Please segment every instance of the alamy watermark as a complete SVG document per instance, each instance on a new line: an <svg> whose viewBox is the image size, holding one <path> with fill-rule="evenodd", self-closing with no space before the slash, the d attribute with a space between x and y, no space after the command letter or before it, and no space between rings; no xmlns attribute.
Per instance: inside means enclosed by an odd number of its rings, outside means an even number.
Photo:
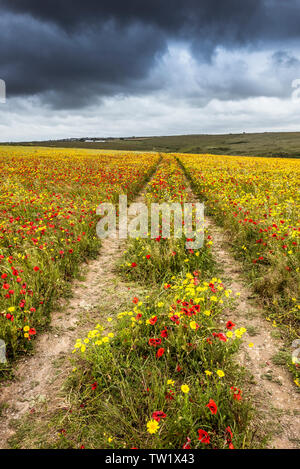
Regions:
<svg viewBox="0 0 300 469"><path fill-rule="evenodd" d="M292 363L298 365L300 364L300 339L295 339L292 344L292 348L294 349L292 353Z"/></svg>
<svg viewBox="0 0 300 469"><path fill-rule="evenodd" d="M5 104L6 102L6 84L4 80L0 79L0 103Z"/></svg>
<svg viewBox="0 0 300 469"><path fill-rule="evenodd" d="M122 239L131 238L153 239L168 238L182 238L184 235L186 239L185 244L187 249L198 249L202 247L204 243L204 203L186 203L182 204L178 202L168 203L153 203L149 205L142 203L132 203L128 208L126 195L119 195L119 203L116 207L113 203L104 203L98 206L96 213L102 217L98 223L96 229L97 235L101 240L109 237Z"/></svg>
<svg viewBox="0 0 300 469"><path fill-rule="evenodd" d="M6 352L6 345L4 341L0 339L0 363L5 364L7 363Z"/></svg>
<svg viewBox="0 0 300 469"><path fill-rule="evenodd" d="M292 93L292 100L295 102L300 102L300 78L293 80L291 85L294 90Z"/></svg>

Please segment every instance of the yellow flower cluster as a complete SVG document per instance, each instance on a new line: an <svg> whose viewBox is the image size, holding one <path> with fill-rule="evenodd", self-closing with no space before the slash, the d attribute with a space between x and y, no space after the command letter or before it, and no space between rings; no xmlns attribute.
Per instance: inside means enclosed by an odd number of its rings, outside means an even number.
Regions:
<svg viewBox="0 0 300 469"><path fill-rule="evenodd" d="M104 327L99 324L97 324L96 328L88 332L88 334L86 338L82 339L77 339L72 353L74 353L78 350L79 350L83 353L87 352L86 351L87 345L91 343L96 346L100 346L104 344L106 344L114 337L114 333L110 331L107 335L103 335Z"/></svg>

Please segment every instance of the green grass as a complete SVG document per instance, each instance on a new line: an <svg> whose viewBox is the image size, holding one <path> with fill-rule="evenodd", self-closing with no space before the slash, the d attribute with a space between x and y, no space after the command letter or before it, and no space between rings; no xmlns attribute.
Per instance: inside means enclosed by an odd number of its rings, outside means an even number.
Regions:
<svg viewBox="0 0 300 469"><path fill-rule="evenodd" d="M231 155L243 155L269 157L300 157L300 132L266 132L264 133L249 133L235 134L213 135L185 135L144 137L125 139L114 138L103 143L91 143L79 141L74 142L66 141L23 142L22 145L75 148L106 149L142 151L174 152L185 153L205 153Z"/></svg>

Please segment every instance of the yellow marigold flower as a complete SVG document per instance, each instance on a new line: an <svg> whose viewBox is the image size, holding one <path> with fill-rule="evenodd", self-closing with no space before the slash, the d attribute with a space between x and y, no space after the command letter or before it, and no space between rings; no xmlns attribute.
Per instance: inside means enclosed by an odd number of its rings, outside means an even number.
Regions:
<svg viewBox="0 0 300 469"><path fill-rule="evenodd" d="M221 378L225 376L225 373L221 370L217 370L217 372L216 372L219 377Z"/></svg>
<svg viewBox="0 0 300 469"><path fill-rule="evenodd" d="M208 376L212 375L212 372L208 370L205 370L205 374Z"/></svg>
<svg viewBox="0 0 300 469"><path fill-rule="evenodd" d="M159 428L159 425L157 421L153 419L151 419L151 420L147 422L147 431L151 434L153 434L157 432Z"/></svg>
<svg viewBox="0 0 300 469"><path fill-rule="evenodd" d="M184 384L181 386L181 389L184 394L185 393L189 393L190 389L188 385Z"/></svg>
<svg viewBox="0 0 300 469"><path fill-rule="evenodd" d="M227 337L230 338L233 336L233 332L232 331L228 331L226 334Z"/></svg>
<svg viewBox="0 0 300 469"><path fill-rule="evenodd" d="M83 354L86 350L86 347L87 346L83 345L81 347L81 351Z"/></svg>
<svg viewBox="0 0 300 469"><path fill-rule="evenodd" d="M298 378L294 380L294 383L299 387L300 387L300 383Z"/></svg>
<svg viewBox="0 0 300 469"><path fill-rule="evenodd" d="M197 323L195 321L191 321L190 324L191 329L196 330L197 328Z"/></svg>
<svg viewBox="0 0 300 469"><path fill-rule="evenodd" d="M114 337L114 333L110 332L109 334L108 332L108 337L113 338Z"/></svg>
<svg viewBox="0 0 300 469"><path fill-rule="evenodd" d="M167 384L173 386L175 383L175 381L171 379L170 378L167 382Z"/></svg>
<svg viewBox="0 0 300 469"><path fill-rule="evenodd" d="M203 310L203 314L207 316L210 316L211 313L210 310L205 310L204 312Z"/></svg>
<svg viewBox="0 0 300 469"><path fill-rule="evenodd" d="M248 344L248 345L251 349L254 345L252 342Z"/></svg>
<svg viewBox="0 0 300 469"><path fill-rule="evenodd" d="M30 330L29 326L26 326L22 329L26 332L28 332Z"/></svg>

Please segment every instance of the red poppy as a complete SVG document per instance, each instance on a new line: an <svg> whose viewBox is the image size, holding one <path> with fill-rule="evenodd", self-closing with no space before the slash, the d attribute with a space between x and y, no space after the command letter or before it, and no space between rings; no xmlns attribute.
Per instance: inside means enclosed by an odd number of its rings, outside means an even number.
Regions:
<svg viewBox="0 0 300 469"><path fill-rule="evenodd" d="M176 322L174 323L178 325L180 324L179 317L178 315L174 315L170 318L172 322Z"/></svg>
<svg viewBox="0 0 300 469"><path fill-rule="evenodd" d="M152 326L153 325L157 322L157 316L155 316L151 318L150 317L149 322Z"/></svg>
<svg viewBox="0 0 300 469"><path fill-rule="evenodd" d="M225 430L226 434L227 441L230 442L232 440L233 436L233 434L229 425Z"/></svg>
<svg viewBox="0 0 300 469"><path fill-rule="evenodd" d="M161 340L160 338L156 339L154 338L150 338L148 342L150 346L154 346L155 347L161 344Z"/></svg>
<svg viewBox="0 0 300 469"><path fill-rule="evenodd" d="M146 258L149 259L151 258L151 255L146 255Z"/></svg>
<svg viewBox="0 0 300 469"><path fill-rule="evenodd" d="M35 335L36 334L36 330L34 328L30 328L29 333L29 335Z"/></svg>
<svg viewBox="0 0 300 469"><path fill-rule="evenodd" d="M131 265L131 267L136 267L137 265L134 261Z"/></svg>
<svg viewBox="0 0 300 469"><path fill-rule="evenodd" d="M166 418L166 414L164 412L160 411L156 411L152 414L152 418L158 422L160 422L160 419Z"/></svg>
<svg viewBox="0 0 300 469"><path fill-rule="evenodd" d="M219 333L218 335L217 333L217 337L218 337L220 341L227 342L227 338L226 337L223 333Z"/></svg>
<svg viewBox="0 0 300 469"><path fill-rule="evenodd" d="M242 392L241 390L237 388L232 386L231 389L233 392L233 399L239 401L242 399Z"/></svg>
<svg viewBox="0 0 300 469"><path fill-rule="evenodd" d="M166 338L168 337L168 333L166 328L162 330L161 333L161 337Z"/></svg>
<svg viewBox="0 0 300 469"><path fill-rule="evenodd" d="M137 304L139 300L137 297L134 297L132 301L133 301L134 304Z"/></svg>
<svg viewBox="0 0 300 469"><path fill-rule="evenodd" d="M157 352L156 357L159 358L164 354L165 350L164 348L159 348Z"/></svg>
<svg viewBox="0 0 300 469"><path fill-rule="evenodd" d="M235 325L232 321L228 321L226 325L227 329L232 330L235 326Z"/></svg>
<svg viewBox="0 0 300 469"><path fill-rule="evenodd" d="M33 270L36 272L40 270L41 269L37 266L35 266Z"/></svg>
<svg viewBox="0 0 300 469"><path fill-rule="evenodd" d="M209 444L210 442L210 437L208 433L204 430L202 429L198 429L198 433L199 435L198 440L205 444Z"/></svg>
<svg viewBox="0 0 300 469"><path fill-rule="evenodd" d="M209 408L212 414L216 414L217 412L217 406L215 402L213 401L215 400L210 399L208 404L205 406Z"/></svg>
<svg viewBox="0 0 300 469"><path fill-rule="evenodd" d="M92 390L96 390L96 389L98 385L98 384L95 380L95 382L91 384L91 388Z"/></svg>

